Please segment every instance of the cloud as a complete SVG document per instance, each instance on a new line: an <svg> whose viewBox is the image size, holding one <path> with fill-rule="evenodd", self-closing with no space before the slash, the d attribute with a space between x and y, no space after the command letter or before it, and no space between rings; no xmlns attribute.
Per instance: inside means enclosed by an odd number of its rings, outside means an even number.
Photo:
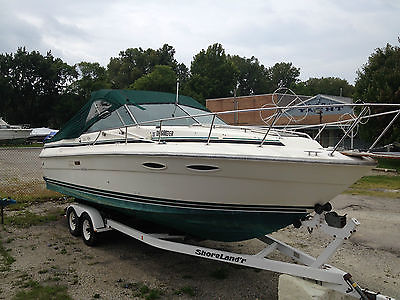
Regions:
<svg viewBox="0 0 400 300"><path fill-rule="evenodd" d="M136 47L157 49L165 43L172 45L176 50L176 58L189 66L193 56L210 45L217 42L221 43L228 53L247 57L256 56L262 64L269 66L281 61L289 61L301 69L301 78L335 76L354 81L356 70L366 62L369 55L378 47L383 47L388 42L396 45L400 26L398 15L400 4L396 1L387 1L374 0L366 2L361 0L347 1L307 0L295 1L284 0L276 1L255 0L243 1L230 1L226 0L214 1L160 1L96 0L80 1L74 0L57 2L48 0L35 1L23 0L8 1L0 0L2 9L0 13L0 52L13 52L20 46L25 46L30 50L49 51L71 64L83 61L96 61L105 66L111 57L117 56L120 51Z"/></svg>

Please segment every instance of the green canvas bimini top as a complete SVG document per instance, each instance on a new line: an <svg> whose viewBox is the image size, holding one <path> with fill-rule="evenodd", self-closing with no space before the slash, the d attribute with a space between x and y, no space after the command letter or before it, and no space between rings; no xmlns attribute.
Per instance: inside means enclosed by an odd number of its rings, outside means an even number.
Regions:
<svg viewBox="0 0 400 300"><path fill-rule="evenodd" d="M90 99L75 116L70 119L63 127L49 142L53 142L65 139L77 138L95 123L102 118L102 113L110 113L122 106L126 104L138 106L145 104L174 104L176 100L176 94L160 92L131 90L119 90L103 89L92 93ZM208 111L205 107L192 98L187 96L179 95L178 102L179 104L203 110ZM96 106L92 104L96 102Z"/></svg>

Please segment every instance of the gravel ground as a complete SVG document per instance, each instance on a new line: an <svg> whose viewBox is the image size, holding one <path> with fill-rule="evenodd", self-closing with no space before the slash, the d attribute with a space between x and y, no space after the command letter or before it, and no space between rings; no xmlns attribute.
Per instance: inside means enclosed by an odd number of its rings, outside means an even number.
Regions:
<svg viewBox="0 0 400 300"><path fill-rule="evenodd" d="M87 247L80 239L70 235L66 226L66 220L61 217L56 221L23 229L10 226L0 227L0 238L4 247L16 260L9 271L0 272L0 299L11 299L19 290L30 289L22 287L32 280L44 284L60 284L68 287L68 293L75 299L88 299L92 298L111 299L142 299L150 296L143 287L148 287L149 291L159 291L161 299L277 299L278 274L270 272L241 267L160 250L146 245L116 232L111 232L104 235L98 247ZM341 195L332 200L337 213L357 218L361 223L358 230L330 260L331 264L349 272L363 286L390 296L400 298L400 231L398 227L400 223L400 199L345 195ZM33 192L44 189L38 156L41 148L31 149L24 148L8 149L0 148L0 190L8 190L12 192ZM288 227L271 235L315 256L320 253L329 240L323 235L317 232L310 234L305 230ZM262 244L257 239L238 243L219 243L208 241L201 242L200 245L242 253L255 253L262 249ZM65 207L66 203L56 202L47 202L28 207L28 211L40 214L47 214ZM283 258L276 253L275 258ZM18 190L24 185L23 191Z"/></svg>
<svg viewBox="0 0 400 300"><path fill-rule="evenodd" d="M41 148L22 148L0 147L0 193L7 195L22 195L40 193L45 191L45 185L41 168L41 163L39 156Z"/></svg>
<svg viewBox="0 0 400 300"><path fill-rule="evenodd" d="M0 147L0 167L1 171L0 175L1 183L4 184L4 182L9 182L17 178L22 181L30 182L35 181L42 181L41 160L40 162L39 155L42 149L40 147L20 148L14 148Z"/></svg>
<svg viewBox="0 0 400 300"><path fill-rule="evenodd" d="M11 266L11 271L0 272L0 299L10 299L18 291L23 289L23 280L29 279L45 284L60 284L68 287L68 293L75 299L88 299L92 298L111 299L143 299L150 294L140 292L143 286L159 291L161 299L277 299L278 274L271 272L236 266L161 250L146 245L116 232L105 233L98 247L87 247L80 238L73 237L68 232L65 219L61 217L57 221L23 229L8 226L4 229L0 229L0 235L4 246L16 260ZM357 232L344 245L330 261L334 265L351 273L361 285L390 296L400 298L400 232L397 227L400 222L400 199L376 198L363 196L341 195L333 200L335 211L357 218L361 223ZM271 235L316 256L328 240L317 232L310 235L305 231L289 227ZM235 243L220 243L205 241L198 244L244 253L255 253L262 248L262 243L256 240ZM57 201L30 206L29 211L45 214L65 206Z"/></svg>

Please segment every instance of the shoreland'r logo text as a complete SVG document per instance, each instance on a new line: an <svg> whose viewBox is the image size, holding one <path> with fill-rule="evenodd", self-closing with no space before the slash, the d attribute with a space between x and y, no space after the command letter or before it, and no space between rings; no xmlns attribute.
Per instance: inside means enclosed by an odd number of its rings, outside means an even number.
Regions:
<svg viewBox="0 0 400 300"><path fill-rule="evenodd" d="M232 256L226 255L222 253L217 253L209 251L202 250L200 249L196 249L195 252L196 255L211 258L216 258L216 259L228 261L240 263L245 263L246 261L246 259L240 256Z"/></svg>

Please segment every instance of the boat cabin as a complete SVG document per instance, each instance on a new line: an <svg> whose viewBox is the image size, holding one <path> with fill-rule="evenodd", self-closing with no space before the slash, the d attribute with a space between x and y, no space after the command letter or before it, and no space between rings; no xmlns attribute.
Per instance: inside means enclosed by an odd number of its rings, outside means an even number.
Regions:
<svg viewBox="0 0 400 300"><path fill-rule="evenodd" d="M190 97L184 96L178 96L168 93L146 91L126 90L101 90L93 93L90 100L51 140L52 142L65 139L77 138L82 134L130 126L159 126L162 118L162 125L179 126L185 126L207 124L212 124L213 115L201 115L210 113L208 109ZM225 124L220 118L216 117L213 124Z"/></svg>

